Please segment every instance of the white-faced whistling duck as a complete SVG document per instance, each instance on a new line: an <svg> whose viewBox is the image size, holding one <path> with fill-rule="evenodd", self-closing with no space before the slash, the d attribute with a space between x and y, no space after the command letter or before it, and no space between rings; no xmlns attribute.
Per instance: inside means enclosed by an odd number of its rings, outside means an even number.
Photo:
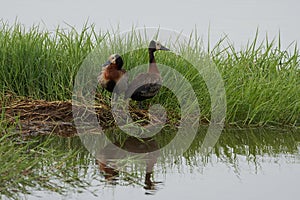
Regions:
<svg viewBox="0 0 300 200"><path fill-rule="evenodd" d="M141 73L133 80L132 80L127 89L125 94L125 98L129 98L129 97L133 100L141 102L141 101L152 98L157 94L161 87L162 83L162 78L159 71L155 61L154 52L160 50L164 50L169 51L169 49L163 46L158 42L156 42L152 40L149 45L148 51L149 53L149 65L148 72L146 73ZM141 108L141 104L139 104L140 106Z"/></svg>
<svg viewBox="0 0 300 200"><path fill-rule="evenodd" d="M117 83L122 77L126 72L122 67L124 62L121 56L117 54L112 54L109 58L109 60L102 66L102 70L99 76L98 77L98 81L103 88L110 92L113 92L115 87ZM124 87L127 88L127 85ZM124 91L126 90L125 88ZM120 91L115 91L118 92Z"/></svg>

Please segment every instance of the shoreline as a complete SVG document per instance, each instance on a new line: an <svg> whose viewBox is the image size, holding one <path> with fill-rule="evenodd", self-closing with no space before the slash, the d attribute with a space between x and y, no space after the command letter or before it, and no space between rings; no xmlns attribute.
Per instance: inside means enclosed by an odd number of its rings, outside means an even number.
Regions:
<svg viewBox="0 0 300 200"><path fill-rule="evenodd" d="M11 126L15 126L16 130L21 132L23 134L31 136L53 134L68 137L78 135L76 129L72 112L72 104L71 100L65 101L56 101L36 100L29 98L24 97L20 98L15 98L4 106L2 107L0 111L4 117L4 120ZM117 128L115 121L108 105L100 101L94 105L99 123L103 130ZM244 125L237 123L226 123L226 119L225 121L224 129L241 129L258 128L289 129L299 129L299 126L279 124L276 125L267 123L263 125L256 124ZM131 117L141 125L149 124L149 113L145 110L141 110L130 107L130 111ZM180 121L177 119L170 119L168 115L166 126L176 127L177 124L173 121ZM201 126L205 126L209 125L209 119L201 118L199 122Z"/></svg>

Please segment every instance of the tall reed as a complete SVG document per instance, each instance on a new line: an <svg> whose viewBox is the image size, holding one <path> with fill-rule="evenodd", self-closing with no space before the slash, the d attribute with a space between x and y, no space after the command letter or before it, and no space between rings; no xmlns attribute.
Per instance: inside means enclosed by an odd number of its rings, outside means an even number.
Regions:
<svg viewBox="0 0 300 200"><path fill-rule="evenodd" d="M190 41L180 47L179 53L192 55L196 58L205 54L209 56L220 72L225 84L227 106L226 123L240 125L276 125L280 124L286 125L299 126L300 116L300 100L299 51L297 45L286 50L281 48L280 36L277 41L266 38L264 42L258 43L258 35L242 49L237 51L231 43L226 44L227 40L223 38L213 47L209 47L209 52L205 52L201 43L201 38L196 35L191 36ZM132 33L123 38L112 32L96 32L94 26L86 24L81 31L77 31L72 27L66 30L58 27L55 31L42 30L39 26L34 26L27 30L24 26L19 23L12 25L2 22L0 29L0 73L1 79L0 83L1 91L3 95L7 92L13 93L18 96L29 96L37 99L58 100L66 100L71 99L74 79L80 66L92 50L99 48L107 54L125 52L133 47L140 47L144 44L140 41L141 36L133 29ZM169 52L161 52L156 55L160 63L172 67L183 75L191 84L197 96L203 118L209 119L211 112L211 101L206 84L190 61ZM139 50L125 53L122 57L126 62L124 67L128 70L138 65L148 62L147 51ZM179 111L179 106L172 93L166 89L162 89L153 101L160 102L172 111L176 111L175 117ZM110 96L105 92L104 99Z"/></svg>

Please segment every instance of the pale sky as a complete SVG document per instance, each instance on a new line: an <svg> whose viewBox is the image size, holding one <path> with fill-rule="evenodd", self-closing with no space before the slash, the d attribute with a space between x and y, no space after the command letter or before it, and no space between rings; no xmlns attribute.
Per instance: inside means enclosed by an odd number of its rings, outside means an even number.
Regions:
<svg viewBox="0 0 300 200"><path fill-rule="evenodd" d="M116 28L119 24L121 31L130 29L132 25L139 26L158 26L183 32L189 34L196 26L199 33L206 42L208 38L208 31L210 28L210 37L212 44L216 41L226 34L227 34L237 47L244 45L254 37L256 29L259 28L261 38L265 37L267 32L270 38L274 38L280 30L282 42L285 47L293 41L300 41L299 11L300 7L300 1L296 0L288 0L284 1L280 0L208 0L207 1L195 0L176 1L172 0L154 0L150 1L130 0L117 0L111 1L89 0L80 1L68 0L0 0L0 18L6 21L14 22L16 18L22 23L28 26L39 23L44 23L48 30L58 25L62 26L66 23L79 28L88 20L96 25L97 29L107 30L112 27Z"/></svg>

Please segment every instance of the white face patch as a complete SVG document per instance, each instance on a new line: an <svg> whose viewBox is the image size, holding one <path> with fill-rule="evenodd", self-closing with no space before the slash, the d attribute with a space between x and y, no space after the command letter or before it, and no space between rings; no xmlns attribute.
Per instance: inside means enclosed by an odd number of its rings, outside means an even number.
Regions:
<svg viewBox="0 0 300 200"><path fill-rule="evenodd" d="M109 58L109 61L114 64L116 64L116 54L112 54Z"/></svg>
<svg viewBox="0 0 300 200"><path fill-rule="evenodd" d="M160 42L156 42L156 50L160 50L161 49L161 45Z"/></svg>

